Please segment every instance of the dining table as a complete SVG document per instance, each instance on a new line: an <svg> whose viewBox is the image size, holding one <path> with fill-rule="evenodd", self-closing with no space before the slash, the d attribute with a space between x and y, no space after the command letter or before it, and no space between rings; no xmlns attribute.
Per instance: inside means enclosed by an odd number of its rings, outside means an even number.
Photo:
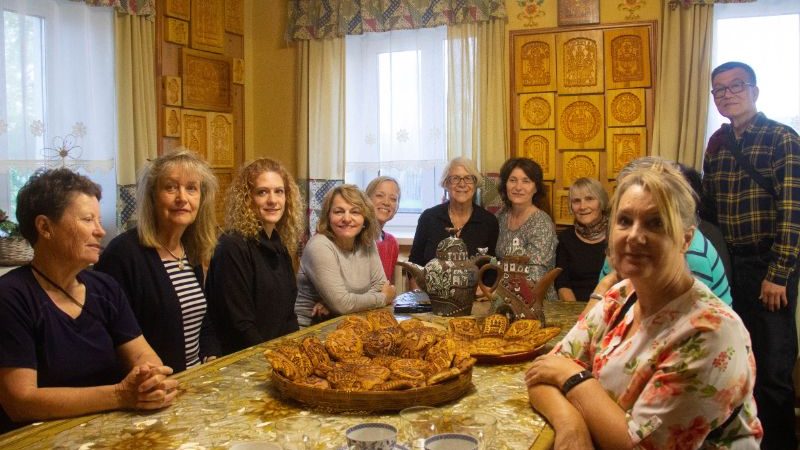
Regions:
<svg viewBox="0 0 800 450"><path fill-rule="evenodd" d="M386 422L402 430L401 419L397 411L379 412L341 412L311 407L282 396L271 381L271 368L262 353L267 349L314 334L322 339L337 327L339 317L211 361L189 369L174 376L179 382L179 395L171 406L154 412L132 411L116 411L31 424L0 436L0 448L7 450L22 449L182 449L228 449L236 442L257 441L278 442L277 422L288 417L310 417L319 420L319 438L308 447L314 450L337 450L346 448L346 429L364 422ZM554 436L552 428L531 408L523 376L529 362L523 361L510 364L476 365L472 370L472 385L462 397L438 406L443 418L479 411L496 417L496 431L487 449L548 449L552 447ZM584 302L546 302L545 311L548 324L562 327L561 334L549 342L548 348L558 341L575 323L585 304ZM396 319L403 320L412 317L446 326L447 318L426 313L418 314L397 314ZM403 444L403 432L398 435L398 443Z"/></svg>

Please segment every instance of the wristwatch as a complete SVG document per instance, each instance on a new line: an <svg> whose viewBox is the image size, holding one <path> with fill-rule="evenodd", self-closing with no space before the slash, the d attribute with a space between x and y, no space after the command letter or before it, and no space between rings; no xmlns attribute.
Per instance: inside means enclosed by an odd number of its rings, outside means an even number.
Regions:
<svg viewBox="0 0 800 450"><path fill-rule="evenodd" d="M589 379L593 378L592 372L589 370L584 370L571 376L566 380L561 388L562 395L565 395L576 386L581 383Z"/></svg>

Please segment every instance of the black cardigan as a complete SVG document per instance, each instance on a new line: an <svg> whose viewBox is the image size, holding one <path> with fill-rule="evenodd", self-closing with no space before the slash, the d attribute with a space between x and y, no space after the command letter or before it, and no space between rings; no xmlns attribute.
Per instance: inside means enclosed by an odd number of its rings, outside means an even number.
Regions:
<svg viewBox="0 0 800 450"><path fill-rule="evenodd" d="M137 229L133 228L121 234L112 240L102 253L95 269L109 274L121 285L130 303L145 338L166 365L171 367L176 373L186 369L185 342L183 331L183 323L179 300L161 259L155 248L145 247L139 242ZM219 346L207 312L203 322L200 335L200 357L219 355ZM199 283L203 287L203 275L202 266L198 264L193 268Z"/></svg>
<svg viewBox="0 0 800 450"><path fill-rule="evenodd" d="M422 266L435 257L438 244L452 234L444 229L453 226L448 213L449 201L423 211L419 218L408 260ZM473 211L468 221L463 227L460 236L467 246L469 256L475 255L478 248L488 248L488 255L495 255L495 249L499 234L499 226L496 217L477 204L473 204Z"/></svg>
<svg viewBox="0 0 800 450"><path fill-rule="evenodd" d="M221 236L209 268L207 285L209 312L215 325L219 331L219 340L223 354L228 354L298 330L298 323L294 308L297 292L295 276L290 257L278 234L275 230L269 239L262 231L256 239L246 239L238 233L226 233Z"/></svg>

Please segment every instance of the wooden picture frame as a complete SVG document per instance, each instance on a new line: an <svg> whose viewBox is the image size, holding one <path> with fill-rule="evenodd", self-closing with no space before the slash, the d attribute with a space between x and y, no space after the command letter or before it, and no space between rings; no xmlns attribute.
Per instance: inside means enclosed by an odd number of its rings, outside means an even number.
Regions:
<svg viewBox="0 0 800 450"><path fill-rule="evenodd" d="M202 1L191 1L191 47L195 49L219 53L224 52L225 42L225 7L224 0L202 0Z"/></svg>
<svg viewBox="0 0 800 450"><path fill-rule="evenodd" d="M599 0L558 0L558 26L563 26L587 24L596 24L600 22L599 4Z"/></svg>
<svg viewBox="0 0 800 450"><path fill-rule="evenodd" d="M186 48L182 48L183 102L184 108L228 112L232 110L232 92L231 82L232 76L231 57Z"/></svg>

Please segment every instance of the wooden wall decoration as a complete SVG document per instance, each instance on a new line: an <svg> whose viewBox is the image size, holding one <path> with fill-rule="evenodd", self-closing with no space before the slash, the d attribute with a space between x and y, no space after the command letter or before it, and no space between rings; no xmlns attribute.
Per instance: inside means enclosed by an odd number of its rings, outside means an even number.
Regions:
<svg viewBox="0 0 800 450"><path fill-rule="evenodd" d="M189 23L178 19L167 18L165 22L165 40L174 43L181 45L188 45L189 39Z"/></svg>
<svg viewBox="0 0 800 450"><path fill-rule="evenodd" d="M552 130L537 130L533 131L520 131L516 154L522 156L530 158L537 162L542 167L543 177L546 181L555 179L555 132Z"/></svg>
<svg viewBox="0 0 800 450"><path fill-rule="evenodd" d="M563 165L561 173L565 187L569 187L576 179L583 177L598 179L600 178L599 170L600 166L599 161L599 152L595 151L581 152L569 151L563 153L562 157Z"/></svg>
<svg viewBox="0 0 800 450"><path fill-rule="evenodd" d="M173 137L181 137L181 112L180 108L166 107L164 109L164 136Z"/></svg>
<svg viewBox="0 0 800 450"><path fill-rule="evenodd" d="M635 159L646 155L646 139L647 133L645 127L636 127L634 128L609 128L607 132L608 140L606 146L609 157L608 163L609 169L609 178L615 179L621 170L631 161Z"/></svg>
<svg viewBox="0 0 800 450"><path fill-rule="evenodd" d="M174 17L188 21L190 18L190 0L166 0L165 15L172 17Z"/></svg>
<svg viewBox="0 0 800 450"><path fill-rule="evenodd" d="M553 193L555 192L554 185L553 181L543 181L543 189L544 195L542 196L541 209L548 213L552 215L553 207L554 203L553 198Z"/></svg>
<svg viewBox="0 0 800 450"><path fill-rule="evenodd" d="M632 28L604 30L605 58L608 63L605 67L607 81L606 89L616 89L642 87L650 87L651 83L650 52L649 36L647 27L632 27Z"/></svg>
<svg viewBox="0 0 800 450"><path fill-rule="evenodd" d="M245 70L244 65L244 60L240 58L233 58L232 61L233 65L232 74L232 79L233 83L240 84L244 84L244 74Z"/></svg>
<svg viewBox="0 0 800 450"><path fill-rule="evenodd" d="M606 118L608 127L625 126L645 126L645 93L644 89L622 89L620 90L608 90L606 94L607 104Z"/></svg>
<svg viewBox="0 0 800 450"><path fill-rule="evenodd" d="M569 190L560 189L555 195L553 211L553 216L554 222L558 225L570 225L574 223L574 218L571 214L571 207L569 199Z"/></svg>
<svg viewBox="0 0 800 450"><path fill-rule="evenodd" d="M244 35L244 15L243 0L225 0L225 31L240 35Z"/></svg>
<svg viewBox="0 0 800 450"><path fill-rule="evenodd" d="M233 114L225 113L210 112L208 115L208 136L207 140L208 144L208 162L213 167L230 168L234 168L234 123Z"/></svg>
<svg viewBox="0 0 800 450"><path fill-rule="evenodd" d="M515 41L515 71L516 91L520 93L525 92L547 92L556 90L556 54L554 34L525 37Z"/></svg>
<svg viewBox="0 0 800 450"><path fill-rule="evenodd" d="M164 99L164 104L172 106L181 106L182 102L182 96L181 77L166 76L163 77Z"/></svg>
<svg viewBox="0 0 800 450"><path fill-rule="evenodd" d="M181 143L183 146L196 152L206 160L208 156L208 117L206 112L202 111L184 109L182 112L182 124Z"/></svg>
<svg viewBox="0 0 800 450"><path fill-rule="evenodd" d="M557 100L557 120L558 146L559 150L566 149L599 149L604 147L604 99L602 95L588 95L586 96L559 96Z"/></svg>
<svg viewBox="0 0 800 450"><path fill-rule="evenodd" d="M594 24L599 23L600 19L599 12L599 0L558 0L558 25L563 26L583 24Z"/></svg>
<svg viewBox="0 0 800 450"><path fill-rule="evenodd" d="M573 94L602 93L604 89L604 77L603 64L604 60L603 43L603 33L599 30L586 30L581 31L557 33L555 37L557 52L557 85L559 94Z"/></svg>
<svg viewBox="0 0 800 450"><path fill-rule="evenodd" d="M183 97L183 106L187 108L202 109L217 111L229 112L232 106L231 99L231 57L182 48Z"/></svg>
<svg viewBox="0 0 800 450"><path fill-rule="evenodd" d="M221 53L224 51L225 43L225 9L224 0L202 0L202 1L191 1L191 47L195 49Z"/></svg>
<svg viewBox="0 0 800 450"><path fill-rule="evenodd" d="M537 93L533 94L524 94L519 96L519 105L521 124L521 129L551 129L555 128L555 111L554 102L555 100L554 93Z"/></svg>
<svg viewBox="0 0 800 450"><path fill-rule="evenodd" d="M215 213L219 224L223 224L225 216L226 196L228 189L232 183L233 175L231 171L229 170L212 169L217 179L218 185Z"/></svg>

